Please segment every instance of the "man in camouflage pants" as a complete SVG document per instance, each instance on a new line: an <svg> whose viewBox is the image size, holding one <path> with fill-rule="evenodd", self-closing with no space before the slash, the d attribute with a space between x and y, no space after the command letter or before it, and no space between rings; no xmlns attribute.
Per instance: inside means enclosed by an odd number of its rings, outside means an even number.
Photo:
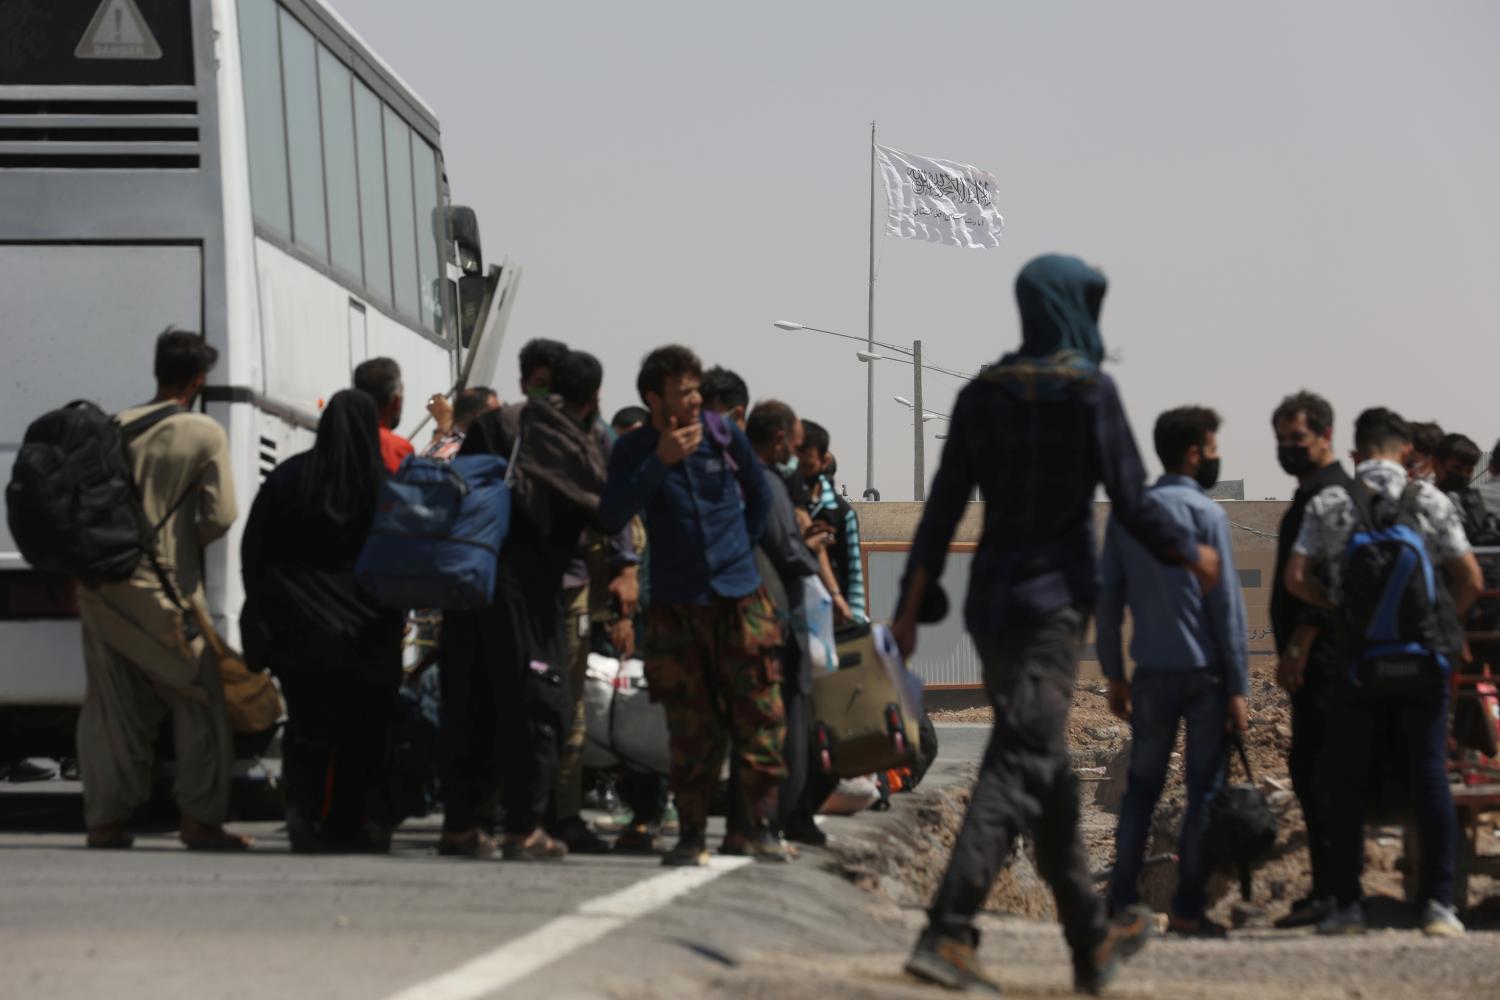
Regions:
<svg viewBox="0 0 1500 1000"><path fill-rule="evenodd" d="M666 865L703 865L709 861L705 836L709 800L732 734L739 760L741 788L754 821L746 852L757 859L783 861L790 857L774 824L778 785L784 778L785 717L780 688L780 629L756 565L754 547L766 523L771 487L742 430L715 414L702 411L701 364L689 349L672 346L653 351L644 361L637 387L652 416L651 423L618 440L611 456L608 481L599 510L604 531L620 531L636 513L643 513L652 547L649 582L652 601L647 618L646 671L652 694L666 709L672 757L672 783L682 828L680 841L664 859Z"/></svg>

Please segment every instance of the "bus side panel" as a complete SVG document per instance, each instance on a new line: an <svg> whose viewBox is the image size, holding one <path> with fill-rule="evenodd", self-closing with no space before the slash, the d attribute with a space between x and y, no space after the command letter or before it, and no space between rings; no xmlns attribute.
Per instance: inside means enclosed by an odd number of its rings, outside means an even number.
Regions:
<svg viewBox="0 0 1500 1000"><path fill-rule="evenodd" d="M269 241L257 237L256 243L267 397L316 415L333 393L350 385L353 368L368 357L385 356L395 358L402 367L407 403L400 428L402 433L412 435L425 416L425 401L431 394L449 391L452 384L452 357L448 348L422 336ZM360 310L351 310L351 303L363 307L359 334L351 337L351 326Z"/></svg>
<svg viewBox="0 0 1500 1000"><path fill-rule="evenodd" d="M0 468L9 471L31 420L74 399L91 399L110 413L150 399L154 391L152 364L155 337L168 325L197 329L202 319L201 256L198 246L150 245L44 245L0 243L0 302L7 303L5 362L0 373ZM85 689L77 622L17 618L0 621L0 704L80 703ZM22 578L26 565L4 522L0 522L0 587Z"/></svg>

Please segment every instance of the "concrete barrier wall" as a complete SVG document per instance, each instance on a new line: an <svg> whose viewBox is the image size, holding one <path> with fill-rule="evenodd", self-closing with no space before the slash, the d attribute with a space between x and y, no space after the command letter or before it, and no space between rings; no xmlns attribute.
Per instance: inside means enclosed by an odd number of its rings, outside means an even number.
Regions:
<svg viewBox="0 0 1500 1000"><path fill-rule="evenodd" d="M958 526L943 581L953 606L947 621L924 629L911 667L934 688L978 686L981 682L978 658L963 629L962 606L967 587L968 563L983 531L983 503L970 503ZM1219 501L1231 521L1237 581L1245 596L1249 650L1252 658L1275 656L1269 613L1279 523L1289 504L1285 501ZM900 578L924 505L912 502L854 503L860 518L871 617L884 622L894 613ZM1091 621L1080 669L1084 677L1101 677ZM1101 535L1112 505L1104 501L1096 505L1096 524ZM1130 635L1130 622L1126 618L1126 643Z"/></svg>

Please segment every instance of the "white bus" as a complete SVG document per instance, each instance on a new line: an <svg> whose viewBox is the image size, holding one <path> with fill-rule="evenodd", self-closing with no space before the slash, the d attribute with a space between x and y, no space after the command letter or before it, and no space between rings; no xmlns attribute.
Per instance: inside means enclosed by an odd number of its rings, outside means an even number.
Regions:
<svg viewBox="0 0 1500 1000"><path fill-rule="evenodd" d="M221 355L202 406L228 429L242 519L261 480L281 458L309 446L321 405L366 357L389 355L401 363L409 401L401 429L410 434L424 414L421 400L454 384L460 363L454 258L438 124L434 114L334 11L315 0L19 0L8 7L0 53L0 312L4 349L0 375L0 466L7 474L30 420L75 398L92 399L110 411L150 398L153 339L169 325L201 331ZM0 525L0 752L60 755L71 741L70 710L81 703L85 682L72 591L30 572L8 532ZM206 553L211 612L233 640L242 599L238 528ZM462 246L473 263L477 237Z"/></svg>

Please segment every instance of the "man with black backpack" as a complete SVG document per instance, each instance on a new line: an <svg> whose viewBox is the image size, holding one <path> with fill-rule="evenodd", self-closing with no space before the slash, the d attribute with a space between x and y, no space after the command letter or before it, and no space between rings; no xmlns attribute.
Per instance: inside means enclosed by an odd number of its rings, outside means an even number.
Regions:
<svg viewBox="0 0 1500 1000"><path fill-rule="evenodd" d="M1482 587L1480 571L1454 504L1432 483L1408 479L1405 464L1413 447L1411 426L1388 408L1362 412L1355 427L1356 482L1350 487L1331 486L1311 499L1284 576L1288 591L1315 607L1336 609L1347 666L1334 680L1334 717L1330 740L1330 842L1335 865L1335 907L1317 926L1321 934L1358 934L1366 928L1359 883L1364 861L1364 809L1375 765L1393 748L1409 785L1422 847L1419 881L1423 931L1432 936L1456 936L1465 933L1452 902L1457 820L1447 778L1448 679L1463 653L1462 620Z"/></svg>
<svg viewBox="0 0 1500 1000"><path fill-rule="evenodd" d="M204 608L202 548L226 533L237 515L227 436L222 426L204 414L189 412L218 356L198 333L170 329L158 338L155 357L156 394L151 403L125 410L116 417L146 528L142 559L127 579L78 588L88 686L76 733L90 848L125 848L133 843L124 822L150 796L153 747L164 718L172 718L177 765L175 792L181 812L181 839L189 849L231 850L248 848L250 839L224 831L233 759L232 738L215 656L207 649L196 610Z"/></svg>

